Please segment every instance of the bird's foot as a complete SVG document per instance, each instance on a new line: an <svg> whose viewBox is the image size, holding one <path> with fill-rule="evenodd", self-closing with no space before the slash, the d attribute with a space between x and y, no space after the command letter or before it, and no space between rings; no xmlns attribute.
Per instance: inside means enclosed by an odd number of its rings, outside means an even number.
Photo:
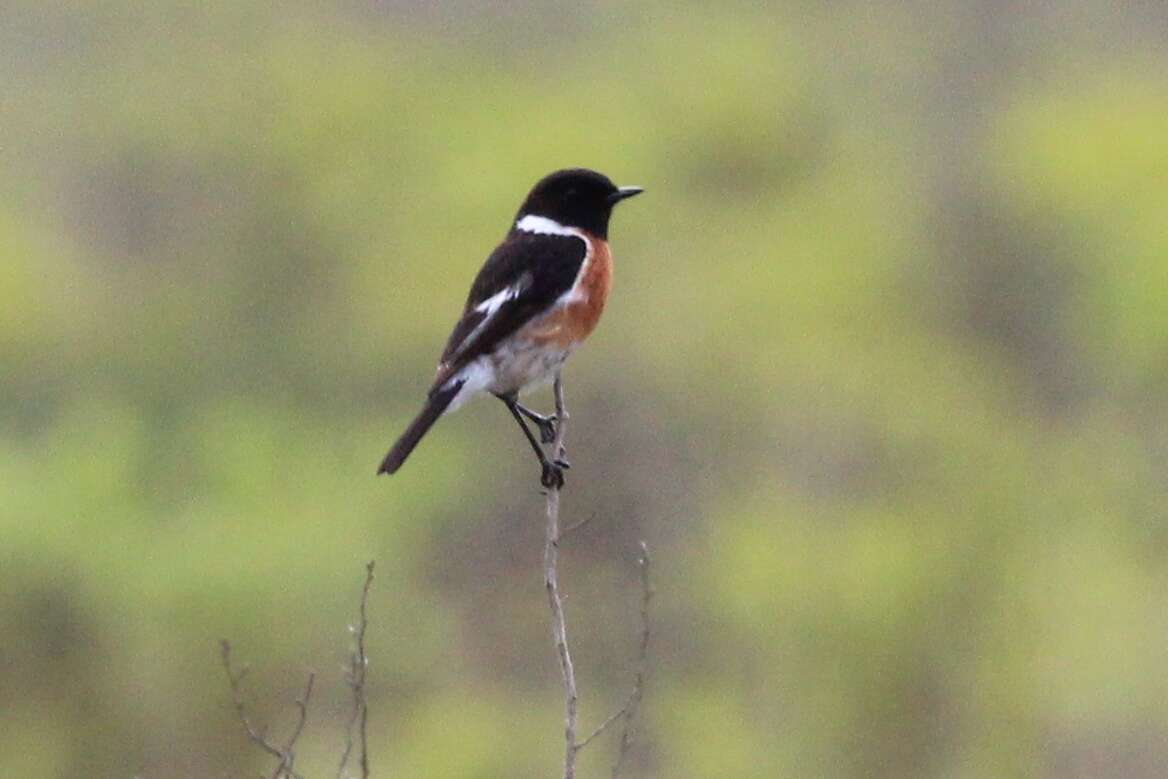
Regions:
<svg viewBox="0 0 1168 779"><path fill-rule="evenodd" d="M554 443L557 435L557 418L554 414L544 417L532 418L533 423L538 427L541 441L544 445Z"/></svg>
<svg viewBox="0 0 1168 779"><path fill-rule="evenodd" d="M541 441L544 445L553 443L556 440L558 419L555 414L543 415L517 403L516 408L521 414L535 424L539 431Z"/></svg>
<svg viewBox="0 0 1168 779"><path fill-rule="evenodd" d="M564 484L564 469L569 466L561 460L553 462L544 462L542 468L541 483L545 488L558 490L562 488Z"/></svg>

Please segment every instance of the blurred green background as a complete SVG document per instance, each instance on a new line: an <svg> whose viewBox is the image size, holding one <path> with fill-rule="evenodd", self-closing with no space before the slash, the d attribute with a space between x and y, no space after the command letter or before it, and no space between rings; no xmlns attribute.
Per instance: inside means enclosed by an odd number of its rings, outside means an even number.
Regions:
<svg viewBox="0 0 1168 779"><path fill-rule="evenodd" d="M534 180L557 167L585 165L649 192L618 211L611 229L618 276L604 323L566 371L572 461L563 521L593 518L563 549L564 582L586 730L623 699L633 670L637 628L636 541L645 537L656 556L654 664L630 777L1163 777L1168 768L1168 12L1161 3L852 2L688 3L170 2L6 0L0 21L0 777L251 776L270 767L234 722L216 640L233 638L260 720L285 727L307 667L320 672L300 764L311 776L333 775L347 710L342 670L366 559L379 562L370 608L371 755L376 776L553 777L561 758L561 696L541 581L542 507L530 454L499 404L479 402L442 421L397 477L373 477L384 451L417 408L471 278ZM583 753L582 776L605 776L614 746L609 738Z"/></svg>

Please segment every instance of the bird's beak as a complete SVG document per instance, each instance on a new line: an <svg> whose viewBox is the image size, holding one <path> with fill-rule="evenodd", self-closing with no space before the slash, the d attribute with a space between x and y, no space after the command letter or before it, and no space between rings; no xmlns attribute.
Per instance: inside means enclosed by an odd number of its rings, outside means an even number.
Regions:
<svg viewBox="0 0 1168 779"><path fill-rule="evenodd" d="M614 193L609 196L609 203L614 205L621 201L639 194L644 191L642 187L632 186L621 187Z"/></svg>

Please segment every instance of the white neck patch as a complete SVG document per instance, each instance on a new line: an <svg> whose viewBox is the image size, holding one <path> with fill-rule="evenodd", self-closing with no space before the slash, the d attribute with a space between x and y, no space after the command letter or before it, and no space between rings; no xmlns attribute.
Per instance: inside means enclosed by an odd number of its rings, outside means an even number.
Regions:
<svg viewBox="0 0 1168 779"><path fill-rule="evenodd" d="M567 227L547 217L532 214L528 214L519 219L515 226L518 230L529 233L540 234L570 236L580 236L580 231L574 228Z"/></svg>

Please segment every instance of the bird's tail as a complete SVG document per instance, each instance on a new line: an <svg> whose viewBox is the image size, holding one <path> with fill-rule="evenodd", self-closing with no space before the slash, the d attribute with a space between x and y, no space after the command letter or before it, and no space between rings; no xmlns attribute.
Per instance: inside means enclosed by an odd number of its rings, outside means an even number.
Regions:
<svg viewBox="0 0 1168 779"><path fill-rule="evenodd" d="M398 470L426 433L449 406L465 382L457 381L450 383L445 387L431 392L424 407L396 442L383 460L378 470L378 474L393 474Z"/></svg>

